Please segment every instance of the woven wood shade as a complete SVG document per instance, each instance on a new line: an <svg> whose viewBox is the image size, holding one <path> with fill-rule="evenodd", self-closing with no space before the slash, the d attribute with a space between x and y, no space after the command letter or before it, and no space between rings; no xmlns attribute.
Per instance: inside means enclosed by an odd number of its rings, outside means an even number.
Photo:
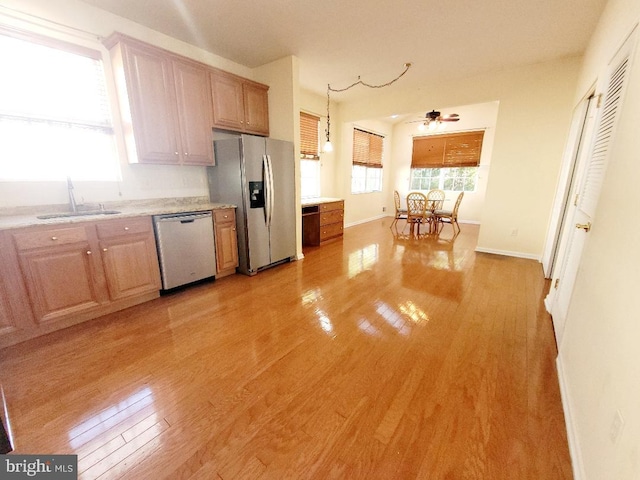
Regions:
<svg viewBox="0 0 640 480"><path fill-rule="evenodd" d="M479 165L484 131L475 131L455 134L437 135L421 137L415 137L413 141L413 148L411 168L440 168L463 167L474 167Z"/></svg>
<svg viewBox="0 0 640 480"><path fill-rule="evenodd" d="M305 159L319 160L319 117L301 111L300 116L300 158Z"/></svg>
<svg viewBox="0 0 640 480"><path fill-rule="evenodd" d="M384 137L358 129L354 129L353 144L353 165L358 165L373 168L382 168L383 141Z"/></svg>

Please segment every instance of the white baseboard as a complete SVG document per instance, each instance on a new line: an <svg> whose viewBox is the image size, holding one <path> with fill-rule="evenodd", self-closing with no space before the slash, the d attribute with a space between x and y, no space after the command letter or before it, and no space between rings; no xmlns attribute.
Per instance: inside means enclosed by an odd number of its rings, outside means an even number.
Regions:
<svg viewBox="0 0 640 480"><path fill-rule="evenodd" d="M565 378L564 368L559 355L556 360L556 365L564 414L569 448L572 465L574 480L585 480L586 476L577 434L571 412L571 404L569 390Z"/></svg>
<svg viewBox="0 0 640 480"><path fill-rule="evenodd" d="M358 225L366 223L388 217L393 217L394 215L385 214L358 221L349 223L344 225L345 228L347 228Z"/></svg>
<svg viewBox="0 0 640 480"><path fill-rule="evenodd" d="M508 256L529 259L536 260L540 262L541 260L540 255L531 254L527 253L510 251L482 248L484 247L476 247L475 251L477 252L493 254Z"/></svg>

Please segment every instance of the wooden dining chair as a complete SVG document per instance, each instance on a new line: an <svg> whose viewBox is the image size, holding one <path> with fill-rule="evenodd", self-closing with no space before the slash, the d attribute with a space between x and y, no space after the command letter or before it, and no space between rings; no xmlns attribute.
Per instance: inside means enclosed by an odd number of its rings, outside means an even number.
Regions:
<svg viewBox="0 0 640 480"><path fill-rule="evenodd" d="M445 191L438 189L432 189L426 194L427 202L427 220L429 224L429 233L437 233L437 217L434 213L438 210L442 210L445 198Z"/></svg>
<svg viewBox="0 0 640 480"><path fill-rule="evenodd" d="M407 222L410 226L410 230L412 235L415 233L417 225L417 236L420 236L420 226L427 221L427 198L423 193L417 192L410 192L407 197Z"/></svg>
<svg viewBox="0 0 640 480"><path fill-rule="evenodd" d="M395 228L396 233L398 233L397 224L399 220L405 220L405 229L407 222L407 209L401 207L401 203L400 196L397 190L395 190L394 193L395 217L390 226L391 229Z"/></svg>
<svg viewBox="0 0 640 480"><path fill-rule="evenodd" d="M464 195L464 192L460 192L456 200L453 210L449 211L445 210L436 210L434 213L437 219L438 229L439 233L444 227L444 223L448 223L452 225L453 231L455 236L460 233L460 227L458 223L458 213L459 207ZM457 228L457 234L456 231L456 226Z"/></svg>

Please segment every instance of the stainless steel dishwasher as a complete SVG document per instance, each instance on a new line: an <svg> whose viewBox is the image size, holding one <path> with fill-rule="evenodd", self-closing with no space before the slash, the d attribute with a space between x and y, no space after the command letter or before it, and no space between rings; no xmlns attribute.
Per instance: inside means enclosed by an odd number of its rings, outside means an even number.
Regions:
<svg viewBox="0 0 640 480"><path fill-rule="evenodd" d="M212 211L159 215L153 216L161 274L163 290L167 290L203 279L215 276L216 272L215 245L212 215Z"/></svg>

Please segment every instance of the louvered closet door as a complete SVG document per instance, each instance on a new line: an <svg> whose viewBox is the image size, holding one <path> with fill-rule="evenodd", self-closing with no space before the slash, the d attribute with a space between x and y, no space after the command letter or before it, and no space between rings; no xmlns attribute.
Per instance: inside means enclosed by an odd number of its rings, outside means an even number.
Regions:
<svg viewBox="0 0 640 480"><path fill-rule="evenodd" d="M593 136L591 148L586 158L579 189L579 196L573 217L569 218L567 247L563 254L563 261L557 281L557 290L551 310L557 342L560 345L565 322L583 251L591 227L595 221L595 213L602 186L610 149L613 140L618 114L621 107L627 82L631 52L635 45L635 31L610 63L606 89L600 103L595 132Z"/></svg>

